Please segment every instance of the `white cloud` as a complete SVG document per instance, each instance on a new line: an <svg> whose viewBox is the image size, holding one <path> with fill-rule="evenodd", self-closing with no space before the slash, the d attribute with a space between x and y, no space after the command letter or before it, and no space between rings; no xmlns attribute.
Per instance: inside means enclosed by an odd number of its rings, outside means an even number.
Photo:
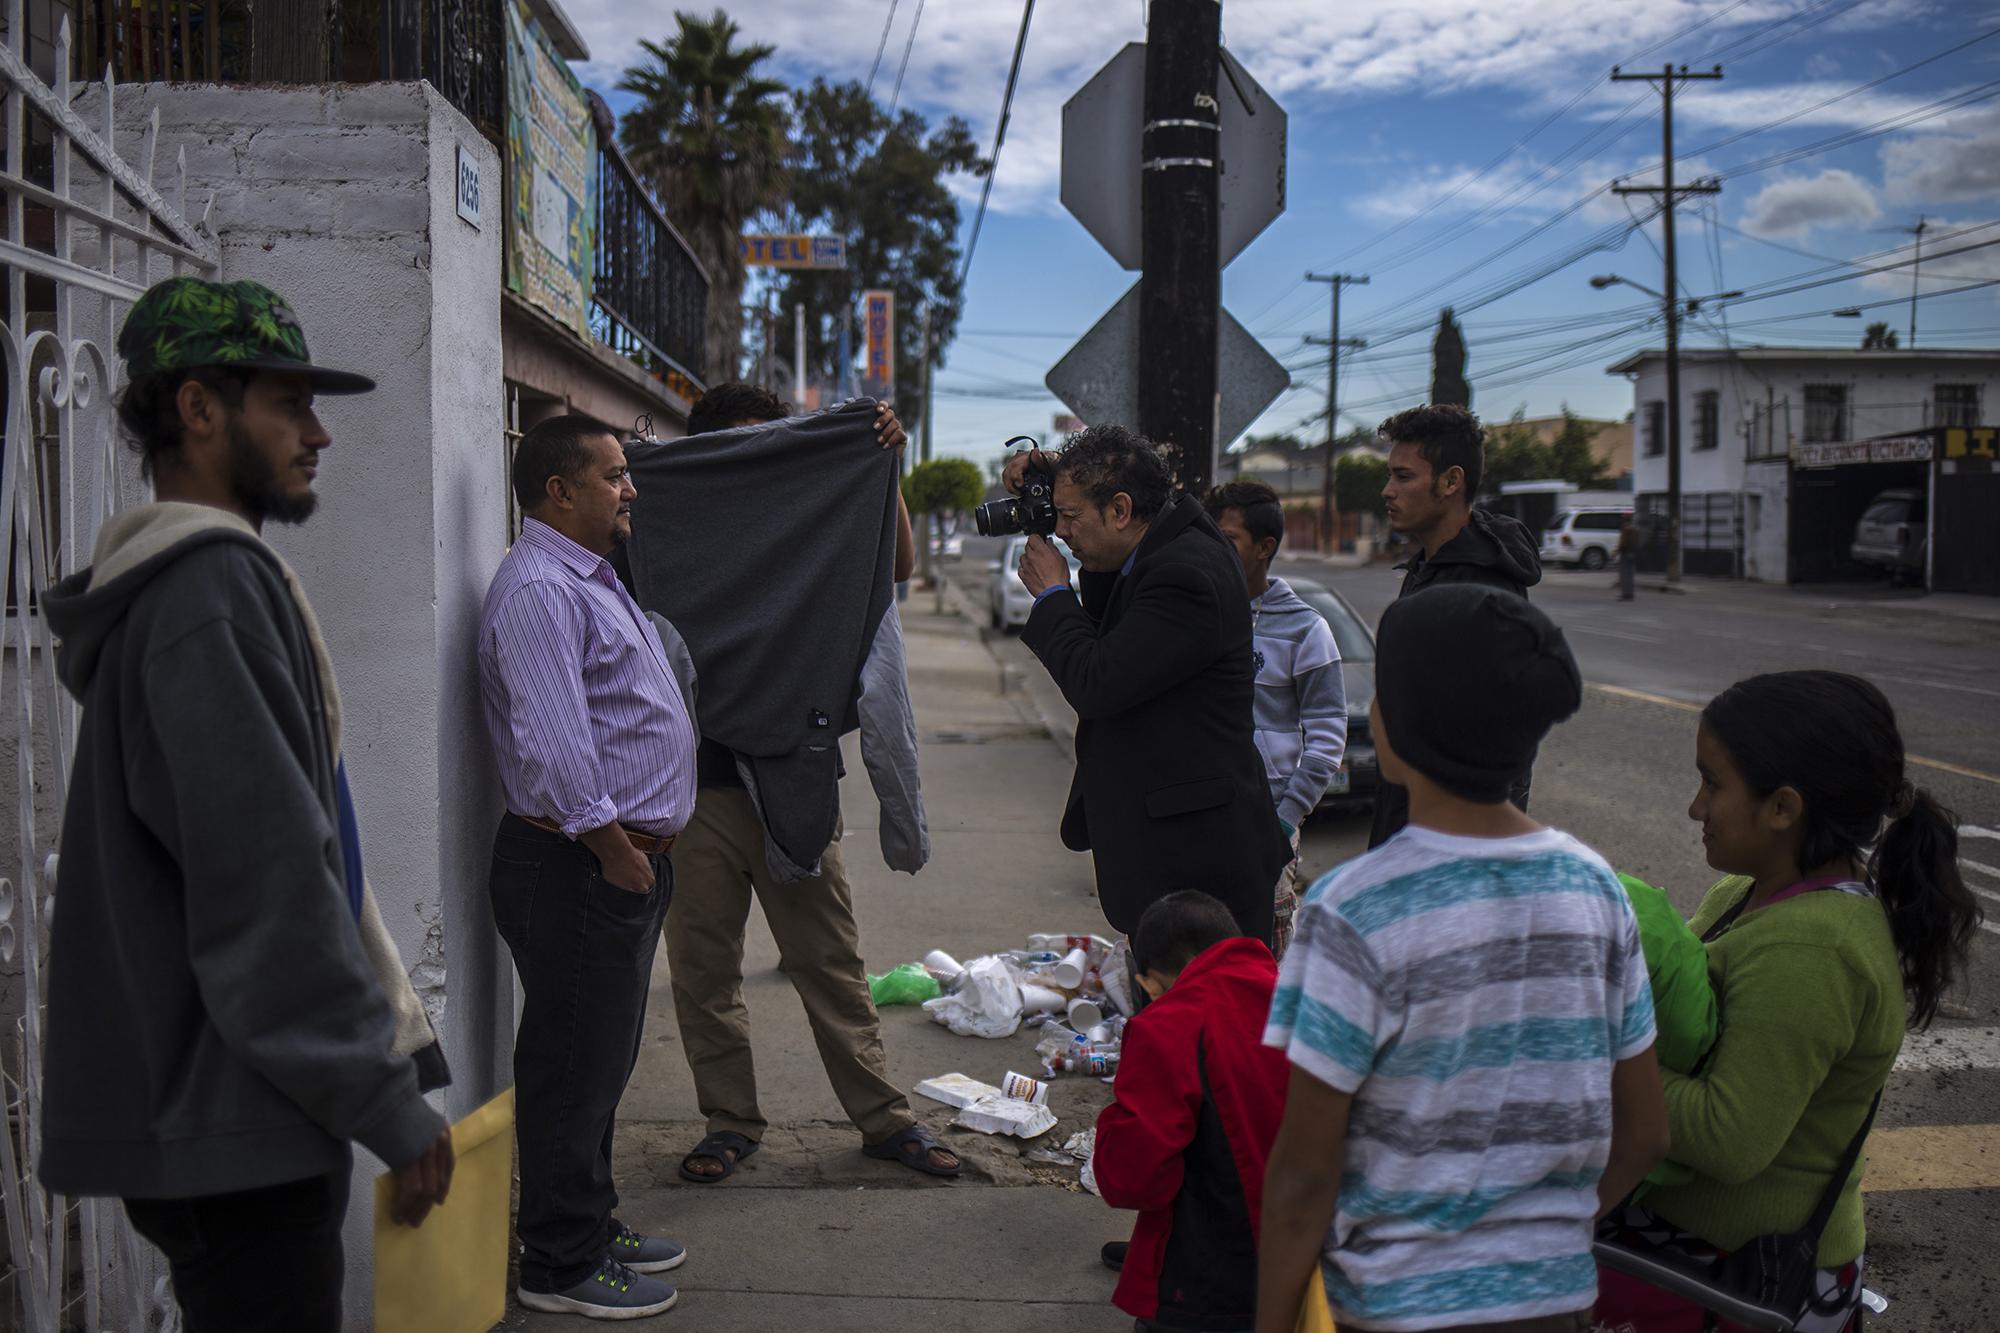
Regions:
<svg viewBox="0 0 2000 1333"><path fill-rule="evenodd" d="M1261 0L1225 11L1225 38L1233 52L1264 86L1280 98L1422 96L1479 88L1495 89L1527 110L1571 95L1576 79L1630 57L1704 17L1721 15L1702 30L1698 45L1716 46L1799 9L1798 0L1656 0L1644 5L1607 5L1595 0L1404 0L1396 6L1328 3L1324 0ZM1125 42L1143 40L1140 0L1109 1L1038 9L992 202L1002 212L1051 211L1058 181L1061 105ZM982 141L990 142L1020 15L1015 4L928 2L910 62L902 99L931 115L961 114ZM864 79L876 56L888 7L883 0L739 0L727 6L750 40L774 43L788 78ZM593 61L579 71L594 86L608 91L637 51L639 37L662 38L673 30L670 8L639 10L621 0L564 0L565 8L591 47ZM877 88L884 92L894 80L917 0L900 0ZM1771 117L1797 106L1801 85L1793 85L1776 113L1746 93L1727 115ZM1681 102L1696 123L1714 98L1706 91ZM1856 98L1879 119L1881 102ZM1886 7L1898 11L1922 0L1901 0Z"/></svg>
<svg viewBox="0 0 2000 1333"><path fill-rule="evenodd" d="M2000 193L2000 106L1988 106L1950 118L1945 132L1913 136L1885 143L1882 153L1886 191L1891 200L1913 204L1966 201Z"/></svg>
<svg viewBox="0 0 2000 1333"><path fill-rule="evenodd" d="M1809 56L1803 66L1804 73L1810 78L1818 80L1831 79L1839 75L1841 71L1841 60L1828 51L1818 51Z"/></svg>
<svg viewBox="0 0 2000 1333"><path fill-rule="evenodd" d="M1881 215L1875 191L1852 172L1831 168L1811 177L1785 177L1768 183L1749 201L1742 218L1743 229L1761 237L1802 236L1818 226L1872 221Z"/></svg>

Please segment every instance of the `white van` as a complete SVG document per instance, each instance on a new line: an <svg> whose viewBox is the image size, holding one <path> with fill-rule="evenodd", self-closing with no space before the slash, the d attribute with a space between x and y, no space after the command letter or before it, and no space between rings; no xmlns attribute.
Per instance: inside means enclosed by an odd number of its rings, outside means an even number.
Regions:
<svg viewBox="0 0 2000 1333"><path fill-rule="evenodd" d="M1594 571L1601 570L1616 559L1619 534L1624 522L1634 514L1630 507L1594 507L1569 508L1557 514L1542 535L1540 558L1544 566L1557 565Z"/></svg>

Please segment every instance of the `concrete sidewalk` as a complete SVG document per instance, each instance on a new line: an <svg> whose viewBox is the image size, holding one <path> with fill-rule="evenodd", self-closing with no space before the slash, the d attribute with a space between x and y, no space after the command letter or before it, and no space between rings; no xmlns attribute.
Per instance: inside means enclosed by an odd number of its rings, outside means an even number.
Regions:
<svg viewBox="0 0 2000 1333"><path fill-rule="evenodd" d="M1072 1076L1055 1082L1049 1101L1061 1124L1032 1145L947 1128L952 1110L913 1095L914 1109L967 1164L963 1178L948 1183L863 1157L822 1070L800 1003L783 973L760 911L752 913L745 967L763 1109L772 1126L761 1150L720 1186L681 1182L676 1165L703 1133L678 1038L663 948L658 959L643 1052L622 1107L616 1162L622 1219L639 1230L672 1236L689 1247L688 1263L669 1277L681 1291L679 1307L649 1323L710 1333L763 1333L792 1326L821 1333L876 1333L906 1327L930 1333L982 1333L1047 1324L1082 1333L1112 1333L1132 1325L1108 1303L1114 1277L1097 1260L1102 1242L1127 1236L1131 1220L1080 1189L1076 1168L1035 1164L1022 1155L1091 1125L1110 1091L1102 1082ZM1104 932L1087 857L1064 852L1055 833L1071 765L1031 707L1018 706L1020 681L1003 693L1001 670L967 619L934 613L931 593L915 592L902 608L934 860L915 878L885 869L875 835L877 808L849 737L845 848L869 971L880 972L939 947L961 959L1022 945L1029 931ZM890 1077L901 1087L953 1070L996 1084L1009 1069L1040 1075L1029 1031L996 1041L955 1037L913 1006L882 1011ZM511 1310L502 1328L539 1330L582 1329L583 1320Z"/></svg>

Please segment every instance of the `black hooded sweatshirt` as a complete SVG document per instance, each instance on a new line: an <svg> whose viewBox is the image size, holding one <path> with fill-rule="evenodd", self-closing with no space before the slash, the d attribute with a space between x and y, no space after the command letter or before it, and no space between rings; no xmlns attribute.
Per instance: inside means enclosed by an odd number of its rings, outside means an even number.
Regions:
<svg viewBox="0 0 2000 1333"><path fill-rule="evenodd" d="M1438 584L1471 584L1491 587L1526 597L1528 589L1540 581L1539 547L1532 532L1516 519L1473 506L1466 527L1429 557L1421 550L1401 568L1406 571L1398 599ZM1383 782L1376 798L1370 847L1380 846L1408 823L1408 792L1404 787ZM1527 809L1532 775L1532 765L1513 784L1509 797L1523 810Z"/></svg>

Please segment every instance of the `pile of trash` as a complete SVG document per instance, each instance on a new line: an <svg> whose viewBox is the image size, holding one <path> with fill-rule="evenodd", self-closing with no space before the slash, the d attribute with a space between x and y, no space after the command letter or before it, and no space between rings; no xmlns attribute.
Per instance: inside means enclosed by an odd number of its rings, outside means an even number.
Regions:
<svg viewBox="0 0 2000 1333"><path fill-rule="evenodd" d="M962 964L941 950L869 980L877 1004L921 1003L932 1019L959 1035L996 1039L1011 1036L1024 1026L1041 1030L1036 1050L1042 1065L1042 1079L1010 1071L998 1088L956 1072L924 1080L913 1091L959 1110L953 1124L980 1132L1034 1140L1056 1126L1058 1118L1047 1108L1048 1079L1064 1074L1082 1074L1109 1080L1117 1072L1126 1017L1132 1011L1126 943L1113 944L1095 935L1028 935L1025 948L981 956ZM1060 1149L1039 1149L1042 1161L1089 1164L1094 1130L1073 1135Z"/></svg>
<svg viewBox="0 0 2000 1333"><path fill-rule="evenodd" d="M1009 1037L1025 1023L1031 1027L1064 1021L1073 1032L1085 1033L1132 1011L1123 941L1116 946L1094 935L1029 935L1026 948L979 957L964 965L938 949L927 955L920 967L939 985L939 995L922 1003L932 1018L959 1035L995 1038Z"/></svg>

